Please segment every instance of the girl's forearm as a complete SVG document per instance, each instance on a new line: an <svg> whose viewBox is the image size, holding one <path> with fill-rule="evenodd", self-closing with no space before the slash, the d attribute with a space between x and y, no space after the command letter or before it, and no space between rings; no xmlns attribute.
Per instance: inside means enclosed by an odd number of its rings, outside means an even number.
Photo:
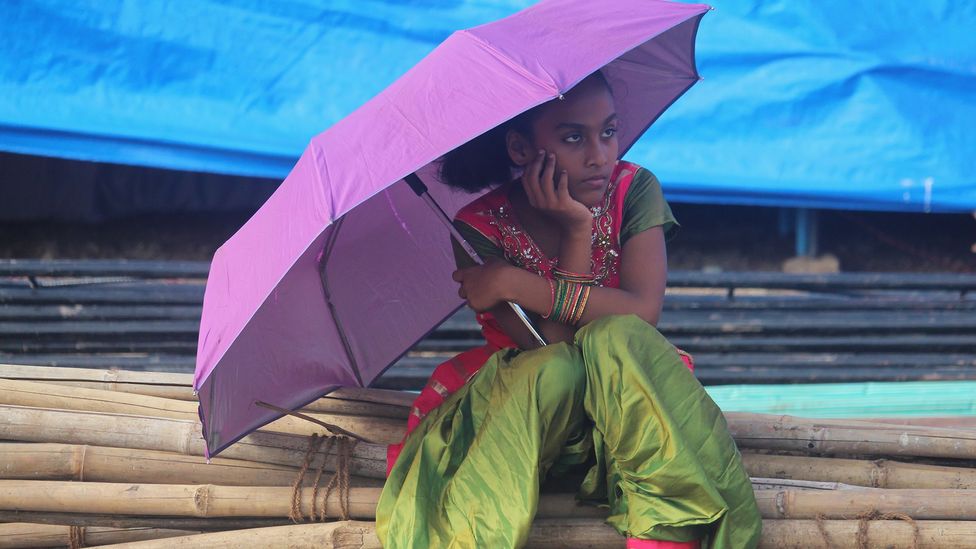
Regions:
<svg viewBox="0 0 976 549"><path fill-rule="evenodd" d="M627 290L612 288L592 287L584 312L578 324L580 326L604 316L616 314L635 314L650 324L656 326L659 320L663 302L663 288L660 295L648 299Z"/></svg>
<svg viewBox="0 0 976 549"><path fill-rule="evenodd" d="M592 266L591 260L592 248L592 228L589 226L564 233L561 239L559 254L559 268L568 271L586 275L591 274Z"/></svg>
<svg viewBox="0 0 976 549"><path fill-rule="evenodd" d="M646 297L621 289L598 287L591 287L585 310L578 325L582 325L601 317L614 314L636 314L652 325L656 325L660 316L663 299L663 288L659 291L660 295ZM511 294L506 296L506 300L515 302L525 308L542 315L548 314L552 305L552 291L548 280L531 272L516 268L509 271L509 280L505 286L511 289Z"/></svg>

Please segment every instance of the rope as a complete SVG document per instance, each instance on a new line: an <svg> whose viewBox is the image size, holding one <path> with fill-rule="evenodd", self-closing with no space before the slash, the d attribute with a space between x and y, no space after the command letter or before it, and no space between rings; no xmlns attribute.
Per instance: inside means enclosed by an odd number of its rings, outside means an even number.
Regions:
<svg viewBox="0 0 976 549"><path fill-rule="evenodd" d="M912 549L920 549L920 532L917 522L908 515L901 513L881 513L875 510L861 514L856 517L858 521L855 542L856 549L868 549L868 532L870 521L881 520L891 520L895 519L904 521L910 524L913 530ZM821 513L816 516L815 521L818 529L824 541L825 547L830 548L835 546L832 542L828 534L825 522L826 516Z"/></svg>
<svg viewBox="0 0 976 549"><path fill-rule="evenodd" d="M874 520L891 520L895 519L904 521L908 523L912 526L913 532L912 549L919 549L920 545L920 532L917 522L909 516L903 513L880 513L877 511L870 511L857 516L858 520L858 527L856 539L856 547L859 549L868 549L868 531L869 521Z"/></svg>
<svg viewBox="0 0 976 549"><path fill-rule="evenodd" d="M292 505L289 513L289 517L294 523L299 523L304 521L301 510L302 489L305 474L315 454L324 440L324 439L313 433L309 439L309 443L303 463L293 484Z"/></svg>
<svg viewBox="0 0 976 549"><path fill-rule="evenodd" d="M312 506L310 518L314 519L316 515L316 508L321 478L327 461L327 457L337 439L334 437L328 437L324 451L326 459L323 459L319 466L313 483ZM323 503L323 507L319 520L323 521L326 513L326 509L328 502L328 492Z"/></svg>
<svg viewBox="0 0 976 549"><path fill-rule="evenodd" d="M350 494L351 490L350 467L353 449L358 441L344 436L320 436L314 433L310 438L304 461L293 484L292 502L289 517L294 523L305 522L301 509L302 495L304 479L313 460L324 442L323 460L319 464L312 484L313 488L311 510L308 521L326 521L329 498L335 489L340 506L339 518L349 521ZM329 454L335 444L336 448L336 465L335 470L325 487L321 510L318 510L318 496L323 474Z"/></svg>

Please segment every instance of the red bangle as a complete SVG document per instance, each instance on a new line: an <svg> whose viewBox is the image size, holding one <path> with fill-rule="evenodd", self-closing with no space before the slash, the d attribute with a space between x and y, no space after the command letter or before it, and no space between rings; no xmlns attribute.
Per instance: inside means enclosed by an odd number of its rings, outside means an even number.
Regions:
<svg viewBox="0 0 976 549"><path fill-rule="evenodd" d="M555 285L552 279L547 278L550 288L550 306L549 311L545 314L543 316L544 319L548 319L553 312L553 308L555 307Z"/></svg>

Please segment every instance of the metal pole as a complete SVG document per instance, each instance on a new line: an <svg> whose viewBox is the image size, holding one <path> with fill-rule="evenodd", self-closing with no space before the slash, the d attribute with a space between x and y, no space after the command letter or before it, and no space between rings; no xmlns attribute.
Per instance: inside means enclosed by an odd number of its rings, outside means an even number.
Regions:
<svg viewBox="0 0 976 549"><path fill-rule="evenodd" d="M430 195L426 186L414 172L404 178L413 191L427 203L446 227L452 236L461 246L470 258L478 265L483 264L483 260L457 230L446 213ZM517 304L508 302L509 306L526 327L534 339L542 346L548 345L546 340L528 317L522 307Z"/></svg>
<svg viewBox="0 0 976 549"><path fill-rule="evenodd" d="M816 211L803 208L799 208L796 212L795 236L796 240L796 255L803 257L813 257L817 255L818 251L818 217Z"/></svg>

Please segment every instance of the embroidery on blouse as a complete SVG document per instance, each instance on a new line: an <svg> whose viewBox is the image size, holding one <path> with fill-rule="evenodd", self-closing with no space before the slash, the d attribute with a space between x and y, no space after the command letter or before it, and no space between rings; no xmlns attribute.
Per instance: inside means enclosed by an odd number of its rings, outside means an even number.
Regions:
<svg viewBox="0 0 976 549"><path fill-rule="evenodd" d="M594 217L591 241L592 252L591 259L591 267L598 286L604 286L609 282L617 279L619 272L620 240L613 235L614 220L612 204L619 182L634 172L628 168L622 168L610 183L601 204L590 209ZM498 231L501 246L507 260L517 266L549 278L551 270L558 265L558 258L548 258L526 232L519 227L511 211L511 207L507 200L497 207L479 213L486 216L489 224Z"/></svg>

